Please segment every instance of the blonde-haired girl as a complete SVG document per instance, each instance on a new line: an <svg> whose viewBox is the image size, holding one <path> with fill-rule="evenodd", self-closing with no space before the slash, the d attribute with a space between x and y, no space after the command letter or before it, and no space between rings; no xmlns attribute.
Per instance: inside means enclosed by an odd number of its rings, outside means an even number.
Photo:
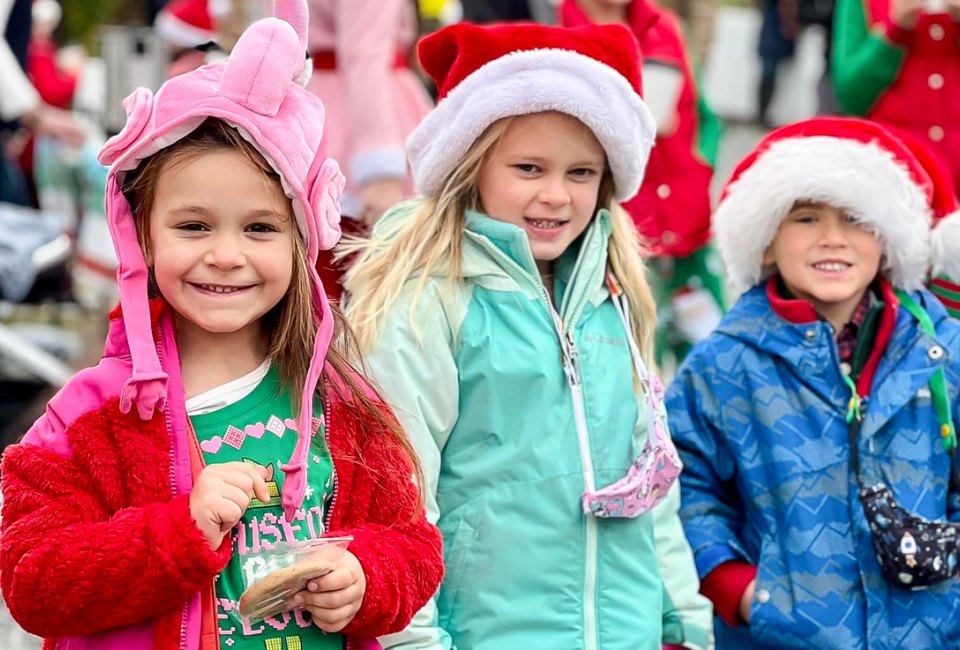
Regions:
<svg viewBox="0 0 960 650"><path fill-rule="evenodd" d="M414 177L426 198L395 207L378 225L371 240L350 246L359 255L347 278L347 316L368 354L370 367L412 440L424 469L428 515L437 520L445 541L446 577L435 600L403 634L387 639L386 647L659 649L663 643L701 649L709 645L710 607L699 597L692 559L676 518L676 490L669 490L680 469L665 423L661 385L644 364L650 358L654 308L631 221L616 204L637 192L656 127L641 99L636 44L621 26L591 26L574 30L530 25L485 27L461 24L440 31L421 42L421 62L438 84L441 100L408 141ZM655 533L651 509L669 494Z"/></svg>

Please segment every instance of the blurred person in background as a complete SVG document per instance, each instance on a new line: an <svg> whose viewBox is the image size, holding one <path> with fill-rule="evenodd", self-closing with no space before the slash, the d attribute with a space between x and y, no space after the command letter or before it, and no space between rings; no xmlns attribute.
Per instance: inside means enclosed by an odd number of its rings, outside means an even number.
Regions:
<svg viewBox="0 0 960 650"><path fill-rule="evenodd" d="M22 126L36 133L47 134L77 145L83 142L85 135L82 126L67 112L46 104L26 75L27 55L32 21L30 0L0 0L0 64L0 201L29 205L31 201L22 169L12 160L21 153L26 139L17 133Z"/></svg>
<svg viewBox="0 0 960 650"><path fill-rule="evenodd" d="M639 231L647 252L654 256L648 262L651 284L658 307L656 361L661 367L668 358L678 366L692 345L715 329L722 315L723 295L720 260L709 245L711 208L709 192L720 134L719 120L709 109L696 84L677 15L649 0L563 0L560 11L562 25L571 27L591 23L621 23L630 28L640 44L645 99L657 123L656 140L639 194L623 205Z"/></svg>
<svg viewBox="0 0 960 650"><path fill-rule="evenodd" d="M208 59L208 52L212 44L218 40L217 30L208 6L208 0L173 0L158 13L153 29L167 45L171 61L167 73L168 78L190 71L206 63Z"/></svg>
<svg viewBox="0 0 960 650"><path fill-rule="evenodd" d="M556 20L556 6L559 0L461 0L464 21L479 24L498 22L527 21L533 21L545 24L554 24Z"/></svg>
<svg viewBox="0 0 960 650"><path fill-rule="evenodd" d="M758 88L758 108L756 118L757 122L767 128L771 128L772 124L768 111L776 89L778 72L782 63L793 58L798 27L796 9L796 0L761 0L762 19L758 50L761 66L761 76Z"/></svg>
<svg viewBox="0 0 960 650"><path fill-rule="evenodd" d="M314 70L307 88L322 99L326 109L326 132L324 136L328 155L341 162L347 181L342 201L344 215L354 219L344 219L344 233L366 232L388 208L414 193L405 150L406 138L429 111L432 103L424 85L410 66L411 49L418 35L418 12L415 0L310 0L310 31L308 43ZM321 256L321 271L326 289L333 298L339 297L341 265L335 263L327 256Z"/></svg>
<svg viewBox="0 0 960 650"><path fill-rule="evenodd" d="M32 30L28 47L26 69L30 81L43 101L50 106L66 110L71 108L84 62L85 56L81 47L75 46L61 48L54 38L54 32L60 22L62 11L58 0L34 0L32 7ZM36 186L33 178L35 141L31 136L18 157L34 201L36 196Z"/></svg>
<svg viewBox="0 0 960 650"><path fill-rule="evenodd" d="M834 24L833 79L840 103L848 113L865 117L904 130L931 146L949 167L954 187L960 189L960 113L957 108L960 97L960 25L960 0L839 0Z"/></svg>
<svg viewBox="0 0 960 650"><path fill-rule="evenodd" d="M672 11L680 17L685 25L686 29L688 48L688 53L698 66L702 66L706 60L713 34L718 4L717 0L662 0L661 6Z"/></svg>

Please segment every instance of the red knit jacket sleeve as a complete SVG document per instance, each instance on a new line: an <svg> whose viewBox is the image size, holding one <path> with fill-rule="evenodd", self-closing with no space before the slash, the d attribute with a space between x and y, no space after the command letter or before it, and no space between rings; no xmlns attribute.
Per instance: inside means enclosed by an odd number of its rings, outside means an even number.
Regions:
<svg viewBox="0 0 960 650"><path fill-rule="evenodd" d="M38 446L19 444L8 447L2 461L2 536L0 540L0 584L5 602L15 620L27 631L46 638L81 636L138 623L176 610L223 568L230 556L229 543L212 552L189 512L188 496L170 497L168 439L160 417L155 420L159 426L146 427L134 417L119 416L116 421L106 418L103 410L83 416L70 429L74 452L70 458Z"/></svg>
<svg viewBox="0 0 960 650"><path fill-rule="evenodd" d="M353 475L350 484L349 505L332 524L343 528L327 532L330 536L351 535L355 539L348 548L361 562L366 579L366 590L361 609L343 632L351 636L370 638L399 631L407 626L415 613L426 604L439 588L443 573L442 540L439 530L427 521L414 478L413 465L397 443L390 441L383 433L369 430L370 424L359 421L355 409L340 408L334 410L333 425L351 429L358 444L360 462L353 464Z"/></svg>

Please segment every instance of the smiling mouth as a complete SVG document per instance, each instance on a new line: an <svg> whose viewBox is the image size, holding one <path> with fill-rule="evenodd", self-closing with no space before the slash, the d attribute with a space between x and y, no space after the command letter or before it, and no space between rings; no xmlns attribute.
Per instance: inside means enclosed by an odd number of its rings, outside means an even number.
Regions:
<svg viewBox="0 0 960 650"><path fill-rule="evenodd" d="M194 287L206 292L221 294L233 294L250 288L254 285L234 286L197 283L189 283Z"/></svg>
<svg viewBox="0 0 960 650"><path fill-rule="evenodd" d="M842 272L852 267L852 264L838 261L830 261L828 262L819 262L812 265L817 270L829 272Z"/></svg>
<svg viewBox="0 0 960 650"><path fill-rule="evenodd" d="M557 229L565 225L566 221L525 218L524 216L524 220L535 228L544 229Z"/></svg>

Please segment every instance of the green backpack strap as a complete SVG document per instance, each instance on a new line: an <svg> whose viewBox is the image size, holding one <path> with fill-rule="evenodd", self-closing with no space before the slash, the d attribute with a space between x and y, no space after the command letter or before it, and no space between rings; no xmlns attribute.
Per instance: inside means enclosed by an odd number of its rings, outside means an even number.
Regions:
<svg viewBox="0 0 960 650"><path fill-rule="evenodd" d="M952 420L949 397L945 372L941 366L934 374L929 381L934 409L940 425L941 442L945 451L952 452L957 448L956 428ZM928 313L908 294L900 289L895 290L901 305L916 318L922 331L929 336L935 336L936 332L932 321Z"/></svg>

